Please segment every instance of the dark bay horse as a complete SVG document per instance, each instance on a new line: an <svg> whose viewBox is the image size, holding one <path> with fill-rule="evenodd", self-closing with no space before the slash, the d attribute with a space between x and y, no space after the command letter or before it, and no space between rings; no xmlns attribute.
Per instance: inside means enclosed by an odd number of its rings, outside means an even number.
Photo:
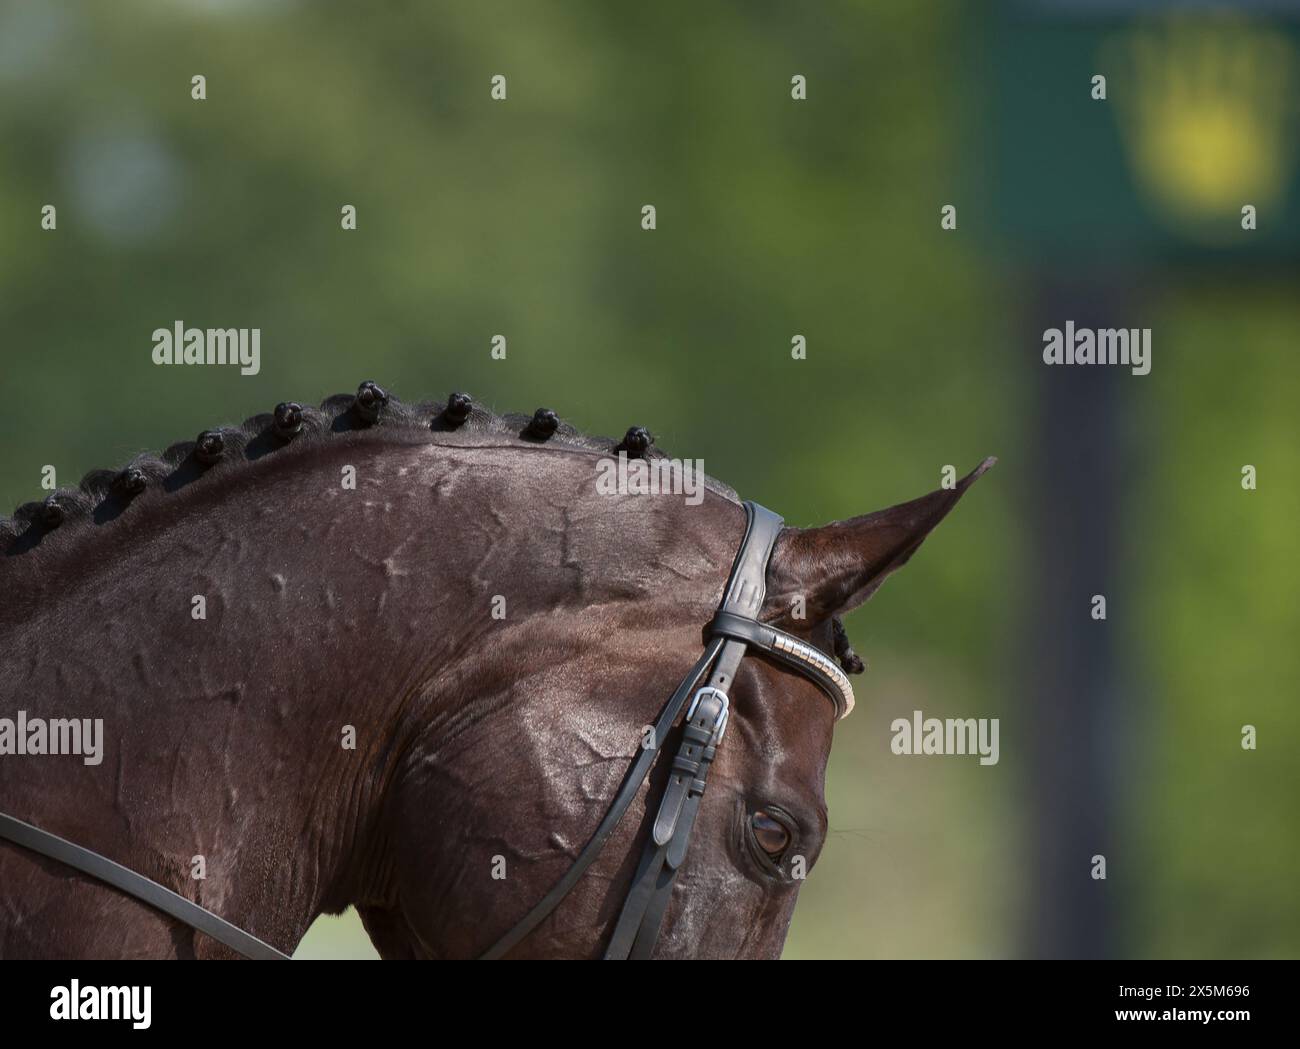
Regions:
<svg viewBox="0 0 1300 1049"><path fill-rule="evenodd" d="M702 628L716 610L747 520L735 493L710 478L700 499L599 492L596 473L616 450L633 459L663 459L638 427L619 444L578 434L545 409L530 417L495 417L456 393L445 404L405 405L369 382L314 409L292 404L86 480L0 520L0 727L0 811L109 856L289 953L316 917L354 905L383 957L476 957L543 896L587 841L662 704L700 653ZM804 871L814 863L828 829L823 789L835 711L813 684L766 658L749 658L735 676L730 724L654 956L775 958L780 952ZM850 672L862 669L837 622L903 564L991 460L954 486L877 513L813 529L784 528L772 552L760 618L814 644ZM14 844L0 840L0 957L230 957L230 950L126 895ZM652 816L643 791L599 858L556 912L509 952L511 957L598 957L614 922ZM79 755L28 745L14 726L78 721L87 733ZM668 775L656 765L650 790ZM88 742L102 725L98 754Z"/></svg>

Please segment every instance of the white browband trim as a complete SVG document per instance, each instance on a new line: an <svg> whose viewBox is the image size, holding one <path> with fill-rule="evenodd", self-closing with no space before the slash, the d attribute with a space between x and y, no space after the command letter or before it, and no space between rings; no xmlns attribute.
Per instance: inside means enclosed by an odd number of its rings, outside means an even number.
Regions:
<svg viewBox="0 0 1300 1049"><path fill-rule="evenodd" d="M855 704L854 692L849 678L837 664L818 649L782 632L777 632L773 645L784 654L816 668L831 679L841 694L843 712L840 716L840 720L848 716Z"/></svg>

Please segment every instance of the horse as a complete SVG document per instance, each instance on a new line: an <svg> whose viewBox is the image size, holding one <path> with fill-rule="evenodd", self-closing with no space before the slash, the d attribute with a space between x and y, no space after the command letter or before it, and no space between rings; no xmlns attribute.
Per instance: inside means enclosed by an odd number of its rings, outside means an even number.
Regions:
<svg viewBox="0 0 1300 1049"><path fill-rule="evenodd" d="M288 955L317 917L355 907L381 958L477 958L510 932L580 857L638 754L654 762L647 781L628 792L627 813L561 901L500 952L511 958L591 958L605 951L656 815L655 799L677 774L648 727L697 660L756 511L711 477L701 499L598 491L597 476L609 458L664 459L647 430L634 426L620 442L581 434L550 410L498 417L459 392L442 401L408 405L371 381L311 408L296 402L86 478L0 520L0 725L0 813L107 859ZM817 681L786 666L767 649L735 666L726 731L700 743L713 765L710 793L699 799L693 840L661 905L654 958L775 958L780 954L801 885L828 834L824 781L837 711ZM750 630L769 627L840 674L864 669L840 623L915 552L992 459L953 485L878 512L815 528L772 527ZM231 958L241 953L141 899L14 840L0 839L0 958ZM98 756L64 752L76 726L103 728ZM15 727L22 723L60 728L25 738Z"/></svg>

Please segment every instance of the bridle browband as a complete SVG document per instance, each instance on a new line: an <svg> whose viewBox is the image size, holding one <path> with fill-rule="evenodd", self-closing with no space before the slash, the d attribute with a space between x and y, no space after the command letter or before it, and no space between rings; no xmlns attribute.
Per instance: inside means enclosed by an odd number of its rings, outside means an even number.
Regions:
<svg viewBox="0 0 1300 1049"><path fill-rule="evenodd" d="M672 770L635 875L604 957L608 959L648 958L653 950L677 873L683 863L712 762L727 725L730 703L727 691L747 650L757 649L813 681L833 702L838 719L853 709L854 697L849 679L834 660L807 642L757 620L766 592L766 570L783 521L776 513L746 500L747 526L718 611L706 628L706 648L660 712L651 735L625 777L614 800L587 845L557 884L514 926L481 957L489 960L505 955L556 909L599 855L649 775L661 740L666 739L689 700ZM290 956L169 889L89 849L0 812L0 837L89 875L206 934L248 958L284 960Z"/></svg>

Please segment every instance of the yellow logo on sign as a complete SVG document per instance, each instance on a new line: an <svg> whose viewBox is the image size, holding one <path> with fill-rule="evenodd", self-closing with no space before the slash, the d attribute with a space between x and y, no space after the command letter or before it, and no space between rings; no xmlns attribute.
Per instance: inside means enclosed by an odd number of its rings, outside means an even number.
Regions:
<svg viewBox="0 0 1300 1049"><path fill-rule="evenodd" d="M1248 203L1263 211L1280 200L1292 178L1296 53L1286 36L1264 27L1223 19L1169 22L1163 28L1140 27L1102 45L1100 69L1108 74L1110 100L1116 105L1123 139L1137 185L1154 210L1180 233L1198 240L1228 240L1240 231L1241 208Z"/></svg>

